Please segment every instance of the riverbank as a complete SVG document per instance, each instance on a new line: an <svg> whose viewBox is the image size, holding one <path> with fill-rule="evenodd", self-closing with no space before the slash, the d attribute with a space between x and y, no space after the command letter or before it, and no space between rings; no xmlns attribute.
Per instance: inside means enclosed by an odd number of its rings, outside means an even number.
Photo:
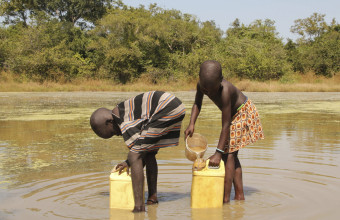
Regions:
<svg viewBox="0 0 340 220"><path fill-rule="evenodd" d="M65 83L47 82L42 82L42 83L14 78L7 76L2 76L0 79L0 92L61 92L84 91L148 91L152 90L175 91L186 91L195 90L197 81L195 80L190 81L180 80L176 82L166 82L154 84L141 81L125 84L119 84L106 80L90 80L80 79ZM250 92L340 92L340 76L338 75L331 78L327 78L313 75L314 74L306 74L304 75L296 75L286 79L265 81L263 82L247 80L229 79L233 84L243 91Z"/></svg>

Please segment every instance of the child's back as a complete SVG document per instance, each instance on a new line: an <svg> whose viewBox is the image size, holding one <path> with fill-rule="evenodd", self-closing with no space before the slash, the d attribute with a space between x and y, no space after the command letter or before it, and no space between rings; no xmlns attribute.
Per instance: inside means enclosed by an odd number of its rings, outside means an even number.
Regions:
<svg viewBox="0 0 340 220"><path fill-rule="evenodd" d="M208 96L217 106L222 112L222 106L224 105L228 105L230 101L230 105L231 115L234 115L236 112L238 107L243 103L244 103L247 98L243 93L230 82L224 79L220 82L221 88L221 92L217 93L212 96ZM200 84L198 84L198 87L200 87Z"/></svg>

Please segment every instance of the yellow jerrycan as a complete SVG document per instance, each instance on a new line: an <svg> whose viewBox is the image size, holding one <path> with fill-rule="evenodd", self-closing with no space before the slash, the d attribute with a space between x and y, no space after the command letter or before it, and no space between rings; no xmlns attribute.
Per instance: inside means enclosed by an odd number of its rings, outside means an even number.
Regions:
<svg viewBox="0 0 340 220"><path fill-rule="evenodd" d="M134 199L132 184L131 176L127 174L127 170L125 168L120 175L116 172L111 172L110 177L110 208L126 209L130 209L133 210L135 202ZM144 189L143 191L143 200L144 198ZM115 170L116 168L112 169Z"/></svg>
<svg viewBox="0 0 340 220"><path fill-rule="evenodd" d="M225 171L224 162L221 160L219 167L213 168L208 166L210 160L206 160L206 167L199 171L193 171L192 183L191 194L191 208L217 208L223 206L224 184Z"/></svg>

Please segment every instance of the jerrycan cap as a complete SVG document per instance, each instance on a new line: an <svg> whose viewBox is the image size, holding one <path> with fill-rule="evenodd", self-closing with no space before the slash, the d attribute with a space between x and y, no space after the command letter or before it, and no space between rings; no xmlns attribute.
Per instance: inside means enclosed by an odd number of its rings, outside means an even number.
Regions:
<svg viewBox="0 0 340 220"><path fill-rule="evenodd" d="M225 169L224 162L225 161L221 160L219 167L209 167L209 160L210 159L206 160L206 165L202 170L198 171L193 171L193 175L196 176L217 176L224 177L225 175Z"/></svg>

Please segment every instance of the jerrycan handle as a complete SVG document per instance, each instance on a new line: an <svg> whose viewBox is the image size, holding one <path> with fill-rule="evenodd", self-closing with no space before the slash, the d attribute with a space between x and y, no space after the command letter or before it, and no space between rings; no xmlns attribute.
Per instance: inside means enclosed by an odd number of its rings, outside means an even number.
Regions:
<svg viewBox="0 0 340 220"><path fill-rule="evenodd" d="M221 168L221 166L220 165L216 167L213 166L209 166L209 163L210 159L207 159L206 162L206 169L210 169L217 170ZM222 159L220 164L223 162Z"/></svg>

